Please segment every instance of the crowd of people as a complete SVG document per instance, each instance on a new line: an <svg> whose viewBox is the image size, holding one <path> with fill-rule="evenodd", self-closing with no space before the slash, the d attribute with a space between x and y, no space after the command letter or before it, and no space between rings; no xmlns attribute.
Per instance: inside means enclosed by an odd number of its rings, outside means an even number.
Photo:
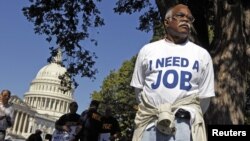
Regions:
<svg viewBox="0 0 250 141"><path fill-rule="evenodd" d="M69 107L70 111L69 113L63 115L59 118L55 124L56 129L52 136L52 141L106 141L114 141L119 138L121 130L118 122L117 119L112 116L112 110L110 107L106 107L104 116L103 114L102 116L98 111L99 103L100 105L99 101L93 100L92 100L90 104L88 109L82 112L81 115L77 114L78 106L79 105L75 102L70 103Z"/></svg>
<svg viewBox="0 0 250 141"><path fill-rule="evenodd" d="M55 126L55 130L52 135L47 134L46 139L50 141L113 141L117 140L120 136L121 130L118 121L112 115L112 109L107 106L103 115L98 112L98 109L100 102L93 99L90 104L88 110L83 111L80 116L77 112L78 108L78 104L74 101L69 104L69 108L70 112L63 115L56 121ZM12 127L14 121L14 110L11 103L8 102L11 96L11 90L2 90L0 96L0 141L4 141L6 134L6 129ZM38 129L25 140L27 141L42 141L42 131Z"/></svg>

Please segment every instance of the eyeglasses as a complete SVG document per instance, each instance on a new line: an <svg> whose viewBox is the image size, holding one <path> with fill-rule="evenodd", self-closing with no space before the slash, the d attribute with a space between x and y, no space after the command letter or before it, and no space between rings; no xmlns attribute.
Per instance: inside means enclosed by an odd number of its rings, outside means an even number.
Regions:
<svg viewBox="0 0 250 141"><path fill-rule="evenodd" d="M170 17L178 21L180 21L184 19L186 17L187 18L189 23L193 23L195 20L195 18L191 15L186 15L184 14L185 13L179 12L174 15L172 16L174 17Z"/></svg>

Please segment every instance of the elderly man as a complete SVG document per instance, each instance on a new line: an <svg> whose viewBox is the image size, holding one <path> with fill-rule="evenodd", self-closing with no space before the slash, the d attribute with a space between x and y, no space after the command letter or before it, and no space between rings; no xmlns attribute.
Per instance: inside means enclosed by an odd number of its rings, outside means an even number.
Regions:
<svg viewBox="0 0 250 141"><path fill-rule="evenodd" d="M8 90L3 90L1 91L0 100L0 141L3 141L5 137L6 133L6 129L12 126L14 122L14 110L12 106L9 102L9 100L11 96L11 92Z"/></svg>
<svg viewBox="0 0 250 141"><path fill-rule="evenodd" d="M164 23L166 34L164 39L145 45L140 51L137 58L131 83L135 90L139 104L139 108L135 120L136 126L132 141L202 141L206 141L206 134L204 126L203 114L207 109L209 105L209 99L214 96L214 76L212 59L206 50L188 40L191 25L194 21L194 18L186 5L179 4L170 8L166 13Z"/></svg>

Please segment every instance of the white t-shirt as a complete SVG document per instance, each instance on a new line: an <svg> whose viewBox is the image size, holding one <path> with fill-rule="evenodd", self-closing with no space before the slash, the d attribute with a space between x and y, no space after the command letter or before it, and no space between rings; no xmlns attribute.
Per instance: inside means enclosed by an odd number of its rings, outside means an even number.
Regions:
<svg viewBox="0 0 250 141"><path fill-rule="evenodd" d="M12 104L7 104L7 106L4 106L1 102L0 104L0 116L7 116L9 119L12 125L13 125L14 121L14 108L13 110ZM5 130L9 127L7 121L7 119L5 118L3 119L1 119L0 122L0 130Z"/></svg>
<svg viewBox="0 0 250 141"><path fill-rule="evenodd" d="M78 127L79 126L70 126L70 130L71 128L70 132L55 130L52 135L52 141L70 141L74 139L75 139L76 131Z"/></svg>
<svg viewBox="0 0 250 141"><path fill-rule="evenodd" d="M189 41L183 44L179 45L169 42L163 39L152 43L146 44L139 52L136 62L132 79L131 86L138 88L143 90L147 97L150 103L156 106L167 102L172 103L179 99L180 99L194 93L198 93L200 98L205 98L214 96L214 78L213 65L211 57L207 51L201 47Z"/></svg>

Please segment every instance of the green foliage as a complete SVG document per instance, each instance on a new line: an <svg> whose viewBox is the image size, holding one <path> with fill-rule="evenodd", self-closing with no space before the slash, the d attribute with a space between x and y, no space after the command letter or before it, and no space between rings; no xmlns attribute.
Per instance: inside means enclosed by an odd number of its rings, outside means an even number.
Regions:
<svg viewBox="0 0 250 141"><path fill-rule="evenodd" d="M93 78L97 71L94 67L96 57L95 53L93 53L86 49L79 43L82 41L88 39L96 44L98 43L95 39L91 39L89 34L88 29L94 27L98 27L104 25L104 20L99 16L100 12L96 6L94 0L87 0L89 1L82 0L78 1L78 0L63 1L59 0L30 0L31 4L29 7L24 7L23 12L27 19L35 25L34 29L35 33L41 35L45 35L47 41L50 42L54 40L57 46L50 48L51 52L51 56L47 61L52 61L52 57L56 56L58 46L60 47L64 57L63 63L67 69L67 73L60 78L71 77L73 81L68 82L73 82L75 87L77 87L77 83L75 81L74 76L79 75L82 77L86 77ZM71 84L66 84L70 87L71 87Z"/></svg>
<svg viewBox="0 0 250 141"><path fill-rule="evenodd" d="M212 27L213 26L208 26L208 32L209 36L208 34L209 38L209 43L211 43L214 37L214 31Z"/></svg>
<svg viewBox="0 0 250 141"><path fill-rule="evenodd" d="M35 33L41 35L45 35L47 42L53 42L57 45L50 47L51 53L51 57L47 59L50 63L53 57L57 55L57 50L58 46L61 50L63 55L63 61L62 65L66 67L68 71L63 75L59 77L62 81L62 85L70 90L74 85L75 89L78 85L75 79L75 76L79 75L82 77L87 77L91 79L95 79L95 75L98 69L94 68L95 60L97 57L94 53L88 50L82 44L81 46L81 41L88 39L96 45L97 45L97 41L90 36L89 32L89 28L104 26L104 20L100 16L100 12L95 3L102 1L100 0L89 0L85 1L81 0L64 1L58 0L30 0L30 6L23 8L23 13L29 21L34 24L34 29ZM156 6L147 0L142 1L132 0L118 0L116 4L116 8L114 8L114 12L119 14L124 13L133 14L131 13L145 11L139 18L140 22L138 29L147 32L151 30L155 23L159 23L159 13ZM71 77L71 80L66 79Z"/></svg>
<svg viewBox="0 0 250 141"><path fill-rule="evenodd" d="M155 4L156 3L153 3L148 0L139 0L141 1L135 0L118 0L114 9L114 12L120 14L126 13L128 14L132 14L136 12L143 12L139 18L140 24L138 28L136 29L147 32L151 31L155 24L160 22L160 14Z"/></svg>
<svg viewBox="0 0 250 141"><path fill-rule="evenodd" d="M154 32L152 33L154 33L152 38L150 42L153 42L161 39L164 38L165 32L165 31L164 27L162 23L158 24L157 23L154 27Z"/></svg>
<svg viewBox="0 0 250 141"><path fill-rule="evenodd" d="M137 105L134 92L134 89L129 85L132 77L134 65L136 58L137 57L133 57L131 60L127 61L124 62L121 67L118 71L111 71L109 75L104 79L101 89L99 92L94 92L92 96L93 96L93 98L98 96L102 102L101 101L100 110L102 113L107 105L111 107L112 107L115 116L119 121L122 131L123 135L130 136L131 136L131 132L127 132L133 130L134 126L134 120L136 109L133 107Z"/></svg>

